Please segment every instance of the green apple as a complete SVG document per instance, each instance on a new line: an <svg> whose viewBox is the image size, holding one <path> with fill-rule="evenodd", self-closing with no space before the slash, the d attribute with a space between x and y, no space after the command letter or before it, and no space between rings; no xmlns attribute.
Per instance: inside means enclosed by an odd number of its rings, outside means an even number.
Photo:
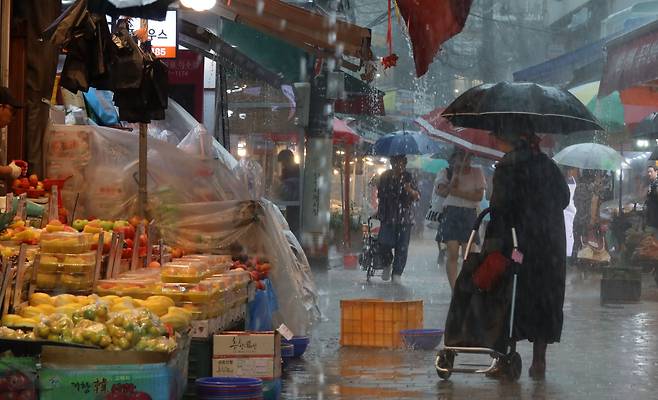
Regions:
<svg viewBox="0 0 658 400"><path fill-rule="evenodd" d="M101 221L100 225L103 230L108 231L112 231L114 226L114 222L112 221L107 220L109 221L103 220L105 221Z"/></svg>
<svg viewBox="0 0 658 400"><path fill-rule="evenodd" d="M77 219L72 223L72 227L78 231L80 232L83 231L84 227L89 223L89 221L85 219L84 220L78 219Z"/></svg>
<svg viewBox="0 0 658 400"><path fill-rule="evenodd" d="M122 220L118 220L114 222L114 228L124 227L130 225L128 221Z"/></svg>

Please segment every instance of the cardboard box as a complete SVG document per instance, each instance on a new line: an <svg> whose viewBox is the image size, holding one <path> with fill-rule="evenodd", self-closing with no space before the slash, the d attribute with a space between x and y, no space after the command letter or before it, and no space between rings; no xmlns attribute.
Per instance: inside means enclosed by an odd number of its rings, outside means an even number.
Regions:
<svg viewBox="0 0 658 400"><path fill-rule="evenodd" d="M281 339L279 332L226 332L214 336L213 356L250 357L264 357L273 356L278 354L280 357L280 345Z"/></svg>
<svg viewBox="0 0 658 400"><path fill-rule="evenodd" d="M96 400L100 398L109 398L112 392L130 386L135 393L141 392L153 399L169 399L182 398L186 386L189 361L190 339L185 336L178 339L178 349L171 353L165 353L134 351L112 351L54 346L43 346L42 351L40 378L40 399L45 400L71 399L82 400Z"/></svg>
<svg viewBox="0 0 658 400"><path fill-rule="evenodd" d="M248 357L244 358L214 358L212 362L212 374L216 377L220 376L225 377L251 377L270 380L280 377L281 373L281 361L276 361L274 357Z"/></svg>
<svg viewBox="0 0 658 400"><path fill-rule="evenodd" d="M281 373L281 338L279 332L226 332L219 335L215 335L213 341L213 376L254 377L272 379L280 377Z"/></svg>

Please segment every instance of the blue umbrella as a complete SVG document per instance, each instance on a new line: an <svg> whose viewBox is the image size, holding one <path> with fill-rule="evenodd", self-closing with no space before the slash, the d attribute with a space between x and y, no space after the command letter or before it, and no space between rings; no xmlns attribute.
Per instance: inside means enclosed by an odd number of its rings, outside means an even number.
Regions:
<svg viewBox="0 0 658 400"><path fill-rule="evenodd" d="M443 148L444 144L434 140L423 134L418 132L396 132L385 136L376 141L373 147L373 154L388 157L399 155L403 155L414 154L418 155L425 154L432 154L440 152Z"/></svg>

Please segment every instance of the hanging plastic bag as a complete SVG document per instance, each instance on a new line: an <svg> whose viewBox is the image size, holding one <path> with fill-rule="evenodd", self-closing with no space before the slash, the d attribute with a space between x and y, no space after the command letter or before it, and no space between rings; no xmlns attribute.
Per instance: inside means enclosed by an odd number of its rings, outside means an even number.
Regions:
<svg viewBox="0 0 658 400"><path fill-rule="evenodd" d="M110 91L97 90L94 88L90 88L88 92L83 94L84 96L88 111L91 115L92 119L99 125L106 126L114 126L119 125L119 117L112 100L113 95Z"/></svg>

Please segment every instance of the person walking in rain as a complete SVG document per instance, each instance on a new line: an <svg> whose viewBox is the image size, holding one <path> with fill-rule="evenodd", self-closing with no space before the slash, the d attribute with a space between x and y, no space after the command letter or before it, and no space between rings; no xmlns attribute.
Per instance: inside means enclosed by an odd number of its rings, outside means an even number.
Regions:
<svg viewBox="0 0 658 400"><path fill-rule="evenodd" d="M645 216L644 225L657 231L658 231L658 168L654 165L647 166L647 175L649 179L649 188L648 188L645 206Z"/></svg>
<svg viewBox="0 0 658 400"><path fill-rule="evenodd" d="M393 282L398 283L406 265L411 232L414 221L414 203L420 199L420 194L416 183L412 175L406 170L407 158L403 155L397 155L390 158L392 168L382 173L378 185L378 208L377 217L381 223L379 235L379 241L386 252L394 252L392 265L386 266L383 272L382 279L386 281L390 279L392 274Z"/></svg>
<svg viewBox="0 0 658 400"><path fill-rule="evenodd" d="M450 168L446 170L445 179L441 180L437 188L437 193L445 198L443 205L443 214L436 238L437 244L445 243L447 247L446 273L451 287L453 290L458 274L458 261L460 249L465 249L474 223L477 216L477 209L483 197L487 185L481 168L471 166L472 155L457 147L450 158Z"/></svg>
<svg viewBox="0 0 658 400"><path fill-rule="evenodd" d="M574 245L572 253L574 261L578 252L582 247L582 243L587 240L587 235L593 231L595 227L599 222L599 211L603 189L602 174L594 170L583 170L581 176L577 181L573 199L576 209L576 213L574 217L573 228Z"/></svg>
<svg viewBox="0 0 658 400"><path fill-rule="evenodd" d="M548 344L560 342L562 330L566 272L566 237L563 211L570 203L570 191L558 166L546 155L539 150L539 138L533 134L499 134L494 134L498 148L506 154L496 167L493 179L493 189L490 200L491 220L487 228L483 250L485 254L498 251L510 259L514 248L512 228L517 232L519 252L523 255L518 277L516 309L513 340L530 340L533 344L533 360L528 373L532 378L543 378L546 370L546 352Z"/></svg>

